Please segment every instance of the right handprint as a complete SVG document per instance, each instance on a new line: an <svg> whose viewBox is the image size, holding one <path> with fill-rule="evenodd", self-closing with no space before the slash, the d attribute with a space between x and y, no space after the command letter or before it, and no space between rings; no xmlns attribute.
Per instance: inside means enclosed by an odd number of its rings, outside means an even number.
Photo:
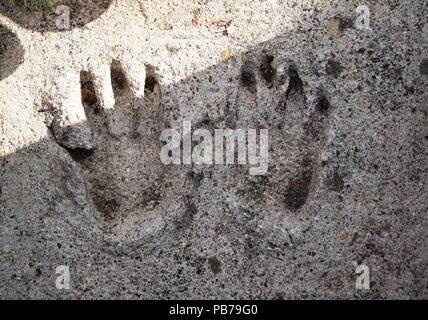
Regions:
<svg viewBox="0 0 428 320"><path fill-rule="evenodd" d="M237 107L238 120L250 124L256 129L269 129L269 168L264 176L247 176L239 193L249 198L248 205L254 208L260 206L265 212L273 210L277 213L286 211L295 212L299 211L305 204L310 195L316 181L318 163L320 147L323 143L328 122L331 107L330 103L322 89L309 87L299 75L299 68L289 59L280 59L266 52L261 56L250 52L243 56L244 60L241 71L239 98L240 103Z"/></svg>

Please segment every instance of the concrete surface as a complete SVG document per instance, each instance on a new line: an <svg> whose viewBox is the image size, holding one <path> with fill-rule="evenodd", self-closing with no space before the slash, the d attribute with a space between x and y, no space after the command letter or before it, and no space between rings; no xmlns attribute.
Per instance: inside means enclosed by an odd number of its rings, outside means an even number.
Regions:
<svg viewBox="0 0 428 320"><path fill-rule="evenodd" d="M32 299L422 299L428 298L427 269L427 131L428 31L426 1L385 0L379 1L208 1L90 1L86 9L77 1L61 1L72 8L71 30L55 31L53 11L44 19L37 13L24 15L17 0L0 3L0 235L0 297ZM193 128L269 129L269 169L265 176L249 176L247 165L163 165L159 160L161 129L181 127L184 120L191 120ZM55 268L61 264L70 267L71 290L57 290ZM355 288L357 265L367 265L370 270L370 290ZM367 5L370 11L369 29L361 29L357 7Z"/></svg>

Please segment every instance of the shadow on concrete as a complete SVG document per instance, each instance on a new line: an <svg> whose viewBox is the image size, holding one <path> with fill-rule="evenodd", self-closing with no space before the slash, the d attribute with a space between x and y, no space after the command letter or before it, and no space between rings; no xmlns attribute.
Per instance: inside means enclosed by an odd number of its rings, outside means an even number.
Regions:
<svg viewBox="0 0 428 320"><path fill-rule="evenodd" d="M4 26L0 25L0 80L4 79L11 75L19 66L24 60L24 50L17 36L10 30Z"/></svg>
<svg viewBox="0 0 428 320"><path fill-rule="evenodd" d="M208 238L215 225L234 245L233 249L243 260L242 265L230 264L230 275L250 273L257 257L267 255L264 266L268 272L254 278L249 284L260 291L241 295L248 298L273 298L272 285L267 283L274 267L267 265L272 261L288 268L299 276L303 265L315 264L312 256L303 251L321 241L324 247L334 245L329 239L336 239L335 228L327 229L324 238L308 240L304 247L293 241L293 237L257 227L266 211L266 200L270 197L280 202L279 212L301 211L313 191L310 187L317 178L318 154L326 137L324 124L335 110L321 91L317 108L304 127L304 135L297 147L301 162L289 173L274 175L284 169L278 159L278 168L270 168L266 177L248 177L247 168L235 166L222 170L217 166L197 167L190 165L185 168L191 181L186 190L191 196L182 199L182 210L172 217L147 237L130 240L124 237L116 243L106 241L106 235L94 232L97 222L87 203L93 201L85 189L85 164L92 161L101 146L92 151L66 149L55 142L54 134L50 131L40 140L0 159L0 220L10 235L3 235L2 241L10 246L19 241L20 248L30 248L24 258L36 265L52 266L52 261L66 261L65 256L75 256L76 252L86 252L89 256L102 254L105 259L122 255L135 257L138 248L150 252L160 249L162 258L144 261L153 271L177 252L183 255L181 245L190 233L192 241L197 241L192 225L199 223L200 233ZM269 109L257 104L255 92L262 90L276 90L282 81L275 68L275 60L289 58L276 55L283 52L282 45L278 47L279 37L247 50L255 58L247 64L240 63L240 57L232 57L228 63L221 63L191 75L186 79L162 89L163 97L171 97L165 102L166 126L173 126L181 120L179 111L185 103L203 108L198 119L191 119L195 128L213 129L218 128L267 128L277 140L274 146L287 151L284 142L293 141L294 135L286 125L294 122L292 104L287 102L295 95L297 101L304 101L301 108L293 111L303 111L306 103L302 89L306 84L298 65L287 70L290 83L282 98ZM320 252L321 260L316 260L316 267L309 275L316 283L316 288L309 287L309 292L319 298L325 287L338 294L344 290L341 286L332 286L337 282L336 273L342 278L353 279L355 271L349 268L349 261L362 261L367 255L368 240L361 236L347 259L336 260L340 248ZM408 242L402 248L388 247L383 248L380 270L389 272L390 262L400 266L400 274L412 273L415 278L411 288L406 289L412 297L424 296L423 260L416 256L408 261L406 252L413 250L413 243ZM203 225L200 216L207 213L200 209L204 195L198 192L211 183L214 191L216 186L240 186L236 193L240 204L232 210L223 201L218 214L210 216L210 225ZM201 279L205 283L212 279L201 262L192 256L183 263L185 270L193 270L191 264L202 270L185 283L190 287ZM45 284L53 281L45 271L32 286L36 291L28 295L60 296L59 291L51 291ZM45 230L52 230L68 237L51 246L51 240L34 240ZM184 293L161 292L150 282L147 287L153 290L153 296L145 293L143 297L160 298L183 297ZM212 105L200 105L202 88L211 88L212 100L219 99ZM320 222L348 223L340 215L319 216ZM343 296L373 298L373 291L362 293L348 289ZM11 292L17 291L16 280L4 271L8 278L1 286L10 288ZM18 22L25 16L3 10L7 5L1 4L1 12ZM85 272L88 258L74 261L73 268ZM20 48L17 38L6 29L13 47ZM129 267L137 278L147 275L147 269L136 270ZM161 280L167 283L175 281L176 275L171 273ZM100 199L107 209L114 208L110 199ZM230 95L217 96L225 88L230 88ZM76 282L77 292L87 292L83 286ZM14 225L27 227L25 231L12 230ZM409 231L418 224L413 219L408 225ZM192 97L187 101L179 100L180 95ZM149 221L135 228L143 229L149 225ZM250 292L244 281L239 287ZM225 292L233 290L233 286L226 284ZM327 76L322 75L325 85L330 80ZM84 26L75 19L74 27ZM264 48L270 55L259 54ZM21 61L16 54L8 57ZM80 129L78 124L71 131ZM417 267L411 268L413 261ZM240 94L233 95L236 89ZM104 11L100 9L97 17ZM224 188L224 194L230 193Z"/></svg>
<svg viewBox="0 0 428 320"><path fill-rule="evenodd" d="M25 28L41 32L60 31L66 31L67 29L62 30L58 28L57 23L58 19L64 14L60 6L67 6L70 10L70 29L79 28L99 18L110 6L112 0L89 0L85 1L75 0L70 0L54 1L53 7L49 9L45 9L41 10L39 6L39 0L27 0L27 9L23 0L11 0L0 2L0 13L11 19L16 23Z"/></svg>

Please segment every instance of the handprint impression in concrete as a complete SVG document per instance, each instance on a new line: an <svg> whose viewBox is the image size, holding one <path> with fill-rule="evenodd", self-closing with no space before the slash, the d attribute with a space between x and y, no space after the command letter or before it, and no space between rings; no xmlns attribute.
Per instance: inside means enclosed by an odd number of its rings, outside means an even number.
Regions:
<svg viewBox="0 0 428 320"><path fill-rule="evenodd" d="M164 167L159 160L160 144L159 136L164 124L164 119L162 110L160 89L150 67L141 66L138 70L143 74L141 83L135 82L135 78L128 77L119 63L114 61L111 66L111 72L104 72L104 78L97 81L90 72L82 71L80 75L82 105L78 104L77 108L83 108L89 125L62 126L62 117L67 111L56 110L52 126L54 135L57 141L68 150L73 159L81 163L87 182L87 192L97 210L106 221L110 221L124 213L129 214L158 199ZM79 145L79 136L86 142ZM141 90L145 91L144 97L140 96ZM147 68L147 77L143 76Z"/></svg>

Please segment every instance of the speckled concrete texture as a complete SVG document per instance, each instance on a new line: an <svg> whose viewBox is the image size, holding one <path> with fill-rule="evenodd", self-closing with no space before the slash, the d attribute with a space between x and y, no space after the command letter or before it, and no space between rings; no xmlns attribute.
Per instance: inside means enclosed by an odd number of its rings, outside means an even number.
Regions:
<svg viewBox="0 0 428 320"><path fill-rule="evenodd" d="M169 1L91 0L85 8L76 0L57 2L71 7L71 30L55 30L55 7L43 17L38 12L24 14L18 0L0 3L0 295L1 299L428 299L427 243L428 47L427 1L418 0L344 1L302 0ZM249 165L163 165L160 158L162 128L176 128L181 134L184 120L191 120L193 129L262 129L269 129L269 166L265 175L250 176ZM71 290L58 290L55 285L58 265L68 265L71 275ZM365 265L370 269L370 290L356 289L356 266ZM368 6L368 29L361 28L361 5Z"/></svg>

